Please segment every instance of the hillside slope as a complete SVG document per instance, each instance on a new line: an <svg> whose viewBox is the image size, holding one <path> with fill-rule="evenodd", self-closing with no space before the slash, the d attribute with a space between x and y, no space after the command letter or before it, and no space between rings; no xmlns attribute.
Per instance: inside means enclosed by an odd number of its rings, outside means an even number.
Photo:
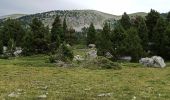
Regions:
<svg viewBox="0 0 170 100"><path fill-rule="evenodd" d="M5 16L0 17L1 21L3 21L2 17L3 18L16 18L22 21L23 23L28 24L31 22L34 17L39 18L47 27L47 25L51 28L53 22L56 16L57 15L61 16L61 20L63 21L64 17L66 17L67 23L69 28L73 28L77 31L82 31L80 30L84 27L89 27L90 23L93 23L96 29L102 29L104 22L108 21L112 24L110 25L114 25L115 22L121 18L121 16L120 16L109 14L94 10L54 10L56 11L52 11L40 13L28 15L22 14L16 14ZM139 15L142 16L146 16L147 14L148 13L140 12L138 13L129 14L130 17L134 17Z"/></svg>

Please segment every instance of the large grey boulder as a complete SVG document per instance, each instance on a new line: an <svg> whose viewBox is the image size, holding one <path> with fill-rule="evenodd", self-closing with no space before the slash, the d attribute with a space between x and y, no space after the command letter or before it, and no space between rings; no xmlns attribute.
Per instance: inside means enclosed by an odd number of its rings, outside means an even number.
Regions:
<svg viewBox="0 0 170 100"><path fill-rule="evenodd" d="M141 58L139 61L139 63L143 64L144 66L151 67L155 67L164 68L166 65L162 57L158 56L154 56L150 58L146 57L147 58Z"/></svg>
<svg viewBox="0 0 170 100"><path fill-rule="evenodd" d="M18 47L16 47L16 49L13 54L16 56L19 56L22 52L22 48Z"/></svg>
<svg viewBox="0 0 170 100"><path fill-rule="evenodd" d="M154 62L154 67L159 67L164 68L166 65L163 58L159 56L153 56L152 58Z"/></svg>

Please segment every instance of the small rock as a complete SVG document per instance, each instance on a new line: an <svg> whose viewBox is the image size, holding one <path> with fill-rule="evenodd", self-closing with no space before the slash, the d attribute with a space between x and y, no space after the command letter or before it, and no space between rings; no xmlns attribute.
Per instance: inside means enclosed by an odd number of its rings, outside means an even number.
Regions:
<svg viewBox="0 0 170 100"><path fill-rule="evenodd" d="M19 97L19 94L17 93L13 92L8 95L10 97Z"/></svg>
<svg viewBox="0 0 170 100"><path fill-rule="evenodd" d="M133 96L132 100L136 100L136 96Z"/></svg>
<svg viewBox="0 0 170 100"><path fill-rule="evenodd" d="M107 96L111 96L111 93L104 93L97 95L100 97Z"/></svg>
<svg viewBox="0 0 170 100"><path fill-rule="evenodd" d="M39 98L43 98L41 99L47 98L47 95L43 94L45 95L41 95L37 97Z"/></svg>
<svg viewBox="0 0 170 100"><path fill-rule="evenodd" d="M91 48L95 48L97 46L94 44L89 44L88 47Z"/></svg>
<svg viewBox="0 0 170 100"><path fill-rule="evenodd" d="M92 89L90 88L87 88L83 90L88 91Z"/></svg>

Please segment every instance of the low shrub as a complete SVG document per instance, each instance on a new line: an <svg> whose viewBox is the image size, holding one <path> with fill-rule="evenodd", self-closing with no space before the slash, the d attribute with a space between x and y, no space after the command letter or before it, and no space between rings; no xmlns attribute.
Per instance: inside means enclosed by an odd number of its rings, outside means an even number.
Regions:
<svg viewBox="0 0 170 100"><path fill-rule="evenodd" d="M122 68L119 63L115 62L113 62L110 60L104 57L100 56L99 56L95 59L91 60L87 60L81 65L84 67L92 69L113 69L118 70Z"/></svg>

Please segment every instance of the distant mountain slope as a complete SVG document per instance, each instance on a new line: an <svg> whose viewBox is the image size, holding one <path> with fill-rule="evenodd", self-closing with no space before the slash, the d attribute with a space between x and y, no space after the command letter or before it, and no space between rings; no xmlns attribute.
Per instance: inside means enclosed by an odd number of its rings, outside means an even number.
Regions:
<svg viewBox="0 0 170 100"><path fill-rule="evenodd" d="M2 18L16 18L22 21L23 23L28 24L32 21L33 18L39 18L44 24L49 26L50 27L51 27L54 20L56 16L57 15L61 16L62 22L65 16L67 21L68 26L73 28L77 31L82 31L80 30L84 27L87 27L91 24L89 23L93 23L96 29L102 29L104 22L108 21L109 23L110 21L111 25L114 25L115 22L121 18L121 16L120 16L109 14L94 10L54 10L56 11L52 11L40 13L28 15L22 14L15 14L7 16L0 17L0 18L2 22L4 20ZM147 13L141 12L137 13L129 14L130 17L134 17L140 15L138 16L143 16L143 17L147 15Z"/></svg>
<svg viewBox="0 0 170 100"><path fill-rule="evenodd" d="M65 16L67 21L68 26L73 28L77 31L79 31L84 27L88 27L92 21L92 23L93 23L96 29L101 29L103 26L103 24L105 21L112 20L113 23L115 19L116 20L117 20L121 17L113 15L104 13L99 11L91 10L55 10L57 11L52 11L41 13L34 14L21 17L20 19L19 17L20 20L25 22L26 23L30 23L32 19L36 17L37 18L38 18L43 21L43 22L45 25L49 25L51 27L52 24L56 16L57 15L61 16L62 21L63 20Z"/></svg>
<svg viewBox="0 0 170 100"><path fill-rule="evenodd" d="M27 14L11 14L13 15L0 16L0 19L8 18L15 19L25 16Z"/></svg>

